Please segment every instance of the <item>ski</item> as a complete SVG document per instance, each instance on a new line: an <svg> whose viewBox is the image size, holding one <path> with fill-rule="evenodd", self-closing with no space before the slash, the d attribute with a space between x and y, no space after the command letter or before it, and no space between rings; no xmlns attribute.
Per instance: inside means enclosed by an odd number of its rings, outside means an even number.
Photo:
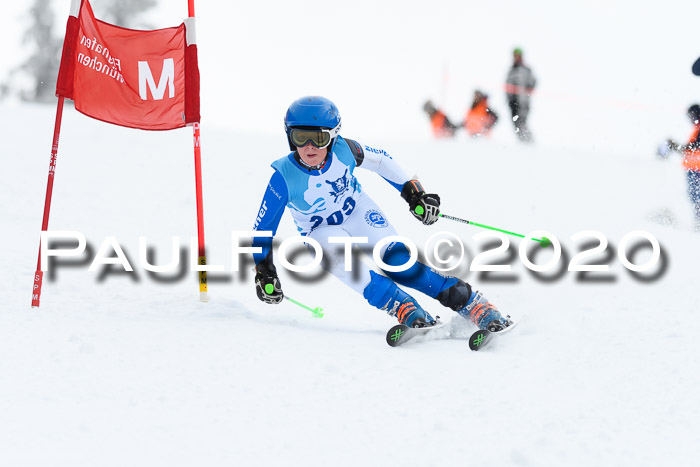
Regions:
<svg viewBox="0 0 700 467"><path fill-rule="evenodd" d="M492 341L495 336L504 334L510 331L518 324L520 320L519 320L512 323L511 325L500 331L496 332L485 330L480 329L474 332L470 337L468 342L469 348L473 351L477 351L483 349L488 343Z"/></svg>
<svg viewBox="0 0 700 467"><path fill-rule="evenodd" d="M402 324L395 325L386 333L386 341L389 346L394 347L400 346L410 341L421 342L430 340L447 339L465 339L468 337L463 333L461 323L445 323L439 321L436 325L422 328L412 328ZM501 331L493 332L486 330L478 330L472 333L468 340L469 349L477 351L483 348L493 339L495 335L500 335L511 331L522 319L518 319Z"/></svg>
<svg viewBox="0 0 700 467"><path fill-rule="evenodd" d="M477 351L486 346L493 338L494 333L487 330L483 330L479 329L470 336L469 341L469 348L473 351Z"/></svg>
<svg viewBox="0 0 700 467"><path fill-rule="evenodd" d="M419 328L412 328L402 324L395 325L386 333L386 341L389 346L394 347L400 346L413 339L420 336L425 336L445 326L439 321L436 325Z"/></svg>

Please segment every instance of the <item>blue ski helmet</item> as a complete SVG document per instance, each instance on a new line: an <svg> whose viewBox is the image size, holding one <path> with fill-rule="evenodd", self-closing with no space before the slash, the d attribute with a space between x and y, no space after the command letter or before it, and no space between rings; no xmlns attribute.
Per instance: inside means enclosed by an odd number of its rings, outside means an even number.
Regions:
<svg viewBox="0 0 700 467"><path fill-rule="evenodd" d="M340 128L341 118L338 110L333 102L323 97L317 96L307 96L296 100L289 107L284 118L285 130L291 150L295 149L290 138L290 132L292 128L303 128L307 129L322 128L331 130ZM329 147L332 149L336 138L334 138Z"/></svg>

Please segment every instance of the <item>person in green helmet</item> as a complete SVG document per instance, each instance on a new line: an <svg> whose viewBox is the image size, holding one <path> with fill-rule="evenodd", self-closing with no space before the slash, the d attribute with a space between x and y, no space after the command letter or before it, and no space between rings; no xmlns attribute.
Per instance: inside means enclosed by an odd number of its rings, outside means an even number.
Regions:
<svg viewBox="0 0 700 467"><path fill-rule="evenodd" d="M512 119L515 132L519 140L523 142L532 142L532 135L528 126L527 122L530 106L530 97L534 90L536 85L536 80L530 68L523 63L523 51L519 48L515 48L513 52L513 63L508 73L505 86L507 101L512 114Z"/></svg>

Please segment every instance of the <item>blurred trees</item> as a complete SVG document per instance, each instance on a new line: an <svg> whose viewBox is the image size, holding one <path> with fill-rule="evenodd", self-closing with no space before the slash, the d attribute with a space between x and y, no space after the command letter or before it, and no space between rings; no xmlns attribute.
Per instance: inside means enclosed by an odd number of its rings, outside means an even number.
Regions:
<svg viewBox="0 0 700 467"><path fill-rule="evenodd" d="M44 103L54 102L56 82L60 62L66 18L60 20L57 27L56 16L52 7L53 0L33 0L27 15L28 25L21 37L21 42L24 58L17 67L12 70L0 86L0 97L15 95L25 101ZM143 14L157 5L157 0L91 0L96 18L118 26L136 29L153 29L150 25L142 19Z"/></svg>
<svg viewBox="0 0 700 467"><path fill-rule="evenodd" d="M157 0L92 0L91 3L96 17L108 23L127 28L136 29L153 29L152 25L142 19L143 13L153 8L157 4Z"/></svg>

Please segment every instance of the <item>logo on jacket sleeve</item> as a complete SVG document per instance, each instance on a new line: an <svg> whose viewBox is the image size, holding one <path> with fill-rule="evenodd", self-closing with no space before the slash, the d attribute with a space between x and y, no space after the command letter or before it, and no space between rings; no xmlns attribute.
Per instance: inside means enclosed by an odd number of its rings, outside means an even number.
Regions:
<svg viewBox="0 0 700 467"><path fill-rule="evenodd" d="M365 145L365 151L370 152L387 157L391 160L392 158L385 150L381 149L374 148L367 145Z"/></svg>
<svg viewBox="0 0 700 467"><path fill-rule="evenodd" d="M388 226L388 222L385 218L382 213L374 209L369 209L365 214L365 219L368 224L373 227L378 228L384 228Z"/></svg>
<svg viewBox="0 0 700 467"><path fill-rule="evenodd" d="M263 200L262 204L253 226L254 230L258 229L259 225L266 213L268 208L266 205L266 200Z"/></svg>

